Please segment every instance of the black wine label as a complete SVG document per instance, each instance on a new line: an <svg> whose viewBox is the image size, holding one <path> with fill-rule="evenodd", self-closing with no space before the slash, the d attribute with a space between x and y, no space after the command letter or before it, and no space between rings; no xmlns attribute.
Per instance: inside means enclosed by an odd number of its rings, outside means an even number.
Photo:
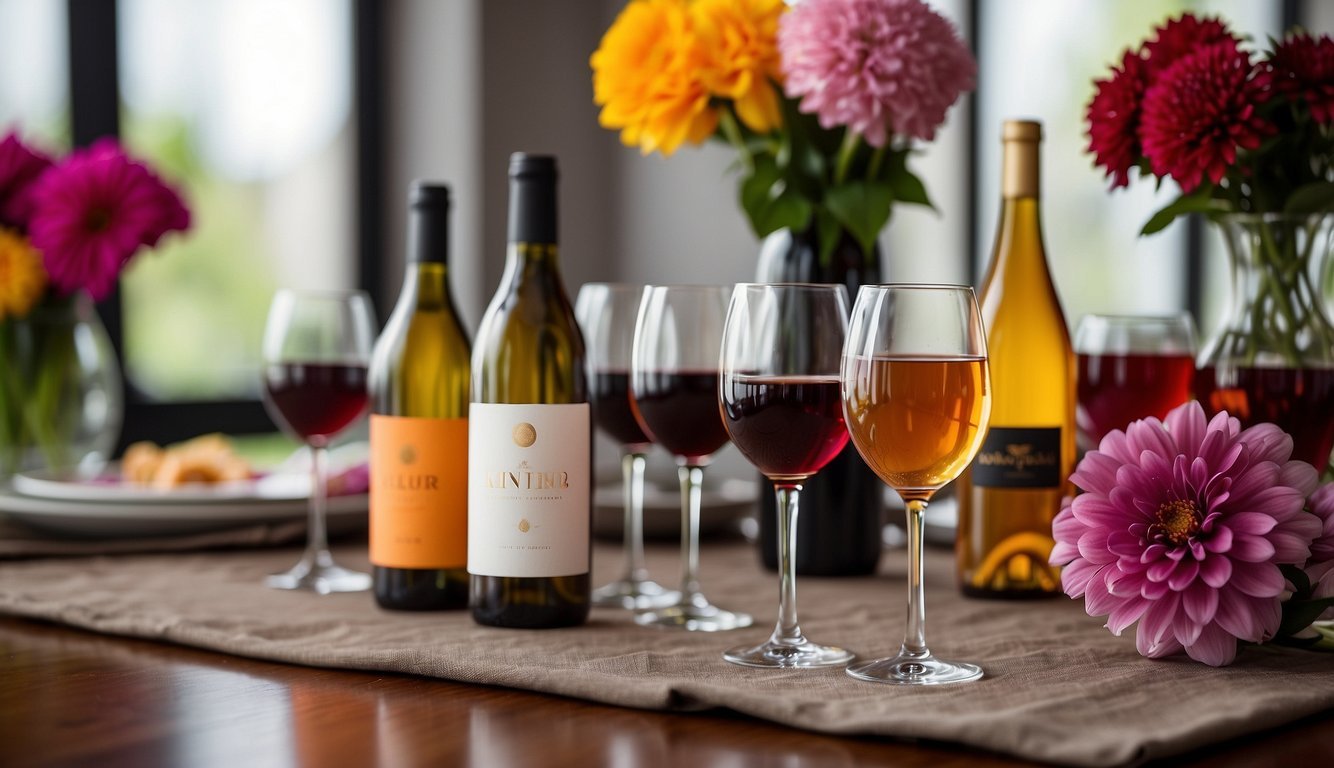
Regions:
<svg viewBox="0 0 1334 768"><path fill-rule="evenodd" d="M972 466L972 481L975 486L999 488L1054 488L1061 485L1060 466L1061 430L1057 428L1015 428L991 427L982 447Z"/></svg>

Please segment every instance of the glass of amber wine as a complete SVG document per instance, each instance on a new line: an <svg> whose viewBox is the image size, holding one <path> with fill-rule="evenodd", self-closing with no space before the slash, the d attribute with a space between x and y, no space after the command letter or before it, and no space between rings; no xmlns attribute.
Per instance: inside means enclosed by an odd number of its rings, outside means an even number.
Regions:
<svg viewBox="0 0 1334 768"><path fill-rule="evenodd" d="M854 664L846 669L848 675L866 681L912 685L955 683L980 679L983 673L976 664L946 661L934 657L926 645L922 555L924 511L933 494L967 468L982 444L990 414L991 396L985 337L974 293L968 286L891 284L861 287L853 309L841 367L843 408L852 443L875 473L902 496L906 504L909 561L907 626L903 643L898 655Z"/></svg>

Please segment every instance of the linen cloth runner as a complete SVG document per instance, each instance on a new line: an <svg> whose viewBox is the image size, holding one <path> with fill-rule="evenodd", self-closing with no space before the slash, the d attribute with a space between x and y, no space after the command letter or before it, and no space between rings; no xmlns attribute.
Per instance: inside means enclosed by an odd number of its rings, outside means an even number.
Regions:
<svg viewBox="0 0 1334 768"><path fill-rule="evenodd" d="M957 743L1041 761L1088 766L1114 765L1159 758L1275 726L1334 707L1334 656L1280 648L1249 648L1230 668L1212 669L1186 660L1150 661L1137 656L1132 636L1113 637L1075 601L1001 602L966 600L955 591L951 552L937 549L927 551L928 641L937 655L982 663L987 676L975 684L915 689L858 682L839 669L778 671L743 668L722 661L723 648L765 639L776 617L777 575L762 570L752 545L716 542L703 547L702 578L706 593L720 606L752 612L757 624L747 629L709 635L638 627L624 611L596 608L586 627L538 632L477 627L466 612L416 614L382 611L367 593L322 596L264 588L261 577L288 568L298 555L291 549L0 561L0 611L118 635L160 639L239 655L315 666L392 671L545 692L622 706L668 710L723 708L788 725L828 733L929 739ZM879 576L855 579L799 578L802 629L817 642L845 645L865 658L897 651L904 627L906 554L887 551ZM650 566L658 580L670 584L678 570L674 547L650 547ZM595 550L594 584L619 576L619 549L600 544ZM339 546L335 555L343 565L367 567L364 543Z"/></svg>

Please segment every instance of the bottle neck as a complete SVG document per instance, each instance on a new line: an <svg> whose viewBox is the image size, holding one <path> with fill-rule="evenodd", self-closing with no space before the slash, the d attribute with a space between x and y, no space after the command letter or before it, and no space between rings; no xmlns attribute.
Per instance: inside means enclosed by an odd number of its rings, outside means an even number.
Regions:
<svg viewBox="0 0 1334 768"><path fill-rule="evenodd" d="M1040 221L1038 142L1013 140L1004 142L1001 191L1001 207L991 265L984 290L997 280L1003 280L1011 273L1049 280Z"/></svg>
<svg viewBox="0 0 1334 768"><path fill-rule="evenodd" d="M418 307L452 304L449 291L448 266L443 262L416 262L409 264L405 274L403 289L403 296L415 295Z"/></svg>

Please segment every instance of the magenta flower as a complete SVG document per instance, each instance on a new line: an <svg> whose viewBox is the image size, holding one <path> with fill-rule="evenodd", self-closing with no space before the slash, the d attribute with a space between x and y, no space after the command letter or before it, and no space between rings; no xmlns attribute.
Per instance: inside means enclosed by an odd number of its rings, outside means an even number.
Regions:
<svg viewBox="0 0 1334 768"><path fill-rule="evenodd" d="M32 149L22 143L15 132L11 131L0 141L0 223L26 232L33 209L32 194L34 181L52 164L52 159L40 152Z"/></svg>
<svg viewBox="0 0 1334 768"><path fill-rule="evenodd" d="M950 107L962 92L975 88L976 63L950 22L918 0L803 0L781 18L778 39L787 96L801 99L800 110L817 116L824 129L845 126L876 147L884 147L892 133L931 141Z"/></svg>
<svg viewBox="0 0 1334 768"><path fill-rule="evenodd" d="M42 253L44 265L53 283L65 292L86 289L96 300L105 297L113 288L120 271L141 247L155 245L166 232L189 228L190 215L177 193L142 164L127 157L114 141L102 140L87 149L75 152L61 164L44 173L33 190L34 212L30 225L31 244Z"/></svg>
<svg viewBox="0 0 1334 768"><path fill-rule="evenodd" d="M1318 599L1334 597L1334 483L1328 483L1315 492L1308 501L1308 508L1321 521L1321 531L1312 543L1310 559L1306 569L1307 576L1313 588L1311 597ZM1330 618L1328 611L1324 618Z"/></svg>
<svg viewBox="0 0 1334 768"><path fill-rule="evenodd" d="M1218 667L1234 660L1238 641L1261 642L1273 637L1279 627L1285 580L1279 565L1305 566L1321 520L1304 510L1305 499L1317 486L1317 474L1309 464L1291 460L1292 438L1270 423L1240 430L1239 421L1223 412L1207 423L1202 406L1192 401L1173 410L1163 423L1152 417L1111 433L1081 461L1071 479L1084 493L1068 500L1052 524L1056 544L1049 560L1065 567L1061 580L1068 596L1084 598L1089 616L1108 616L1107 627L1116 635L1138 620L1137 647L1142 654L1155 659L1184 651L1193 659Z"/></svg>

